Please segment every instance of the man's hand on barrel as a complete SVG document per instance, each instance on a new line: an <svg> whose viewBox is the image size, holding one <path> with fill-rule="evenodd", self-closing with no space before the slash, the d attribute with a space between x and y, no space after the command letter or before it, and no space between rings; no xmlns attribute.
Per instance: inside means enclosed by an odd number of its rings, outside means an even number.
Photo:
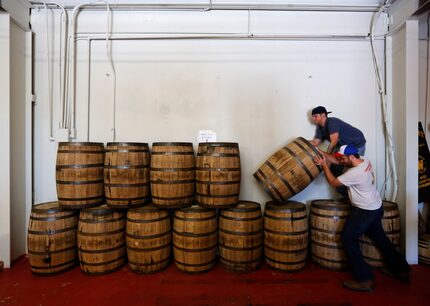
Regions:
<svg viewBox="0 0 430 306"><path fill-rule="evenodd" d="M315 164L324 167L322 166L327 165L327 161L324 155L320 155L322 156L315 156L314 159Z"/></svg>

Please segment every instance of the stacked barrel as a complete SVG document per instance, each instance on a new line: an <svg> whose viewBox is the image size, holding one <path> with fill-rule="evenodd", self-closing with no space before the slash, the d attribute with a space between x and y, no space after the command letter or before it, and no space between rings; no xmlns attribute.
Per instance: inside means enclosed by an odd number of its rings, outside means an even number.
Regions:
<svg viewBox="0 0 430 306"><path fill-rule="evenodd" d="M33 207L28 230L28 247L31 269L35 274L50 274L65 271L79 262L82 271L88 274L103 274L118 270L127 263L134 273L153 273L166 269L173 257L176 267L181 271L191 273L203 273L213 268L218 259L226 270L238 272L249 272L258 268L263 258L270 267L287 272L299 271L305 267L309 249L313 261L325 268L337 270L347 267L347 261L339 237L352 208L348 201L314 200L310 206L309 223L305 204L288 199L306 187L322 170L312 161L319 154L309 142L299 137L272 155L253 175L273 199L265 204L264 215L259 203L240 200L241 165L238 143L221 142L199 143L196 156L191 142L154 142L150 153L148 143L123 142L101 143L79 142L58 144L56 175L58 201L40 204ZM383 227L394 244L399 246L400 226L398 209L395 203L384 201ZM382 256L369 239L363 236L360 241L363 254L367 262L376 267L384 265ZM427 249L420 256L420 261L427 261Z"/></svg>

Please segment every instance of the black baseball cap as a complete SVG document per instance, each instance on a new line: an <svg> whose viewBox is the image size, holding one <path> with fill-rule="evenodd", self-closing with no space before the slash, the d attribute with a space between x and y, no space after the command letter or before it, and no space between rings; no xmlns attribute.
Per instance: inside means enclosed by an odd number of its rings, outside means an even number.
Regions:
<svg viewBox="0 0 430 306"><path fill-rule="evenodd" d="M326 108L323 106L319 106L315 107L312 111L312 115L319 114L323 114L323 113L327 115L328 114L333 113L330 111L331 112L327 112Z"/></svg>

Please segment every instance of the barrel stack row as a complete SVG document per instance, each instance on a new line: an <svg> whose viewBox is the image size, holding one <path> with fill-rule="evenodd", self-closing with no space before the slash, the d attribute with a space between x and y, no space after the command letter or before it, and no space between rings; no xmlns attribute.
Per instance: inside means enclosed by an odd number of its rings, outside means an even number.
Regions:
<svg viewBox="0 0 430 306"><path fill-rule="evenodd" d="M190 206L195 202L203 207L212 208L223 208L235 206L239 201L240 179L241 174L239 148L238 143L199 143L197 157L194 157L193 143L167 142L161 142L153 143L151 154L147 143L107 143L106 150L103 143L78 143L68 142L59 144L57 154L56 177L58 200L61 207L69 209L79 209L97 206L104 203L113 208L128 208L142 206L150 202L161 208L178 208Z"/></svg>
<svg viewBox="0 0 430 306"><path fill-rule="evenodd" d="M151 204L138 208L132 208L127 211L114 209L104 205L82 210L78 216L77 210L65 210L60 208L57 202L44 203L34 207L30 219L28 237L30 265L34 273L47 274L62 272L74 266L79 258L81 269L88 274L99 274L111 272L119 269L128 263L132 271L143 273L150 273L162 270L168 266L173 256L177 268L182 271L192 273L200 273L210 270L216 263L218 258L227 270L246 272L256 269L262 261L263 252L266 263L273 268L289 272L301 270L305 267L309 248L313 261L325 268L337 270L347 267L345 254L341 246L340 235L346 218L350 211L350 203L330 200L316 200L311 203L309 223L304 203L290 201L283 203L267 202L262 216L260 204L254 202L242 201L235 207L220 210L218 216L215 210L200 207L196 205L175 210L172 218L170 211L161 209ZM384 201L383 227L394 244L399 246L400 228L398 209L395 203ZM382 254L363 236L360 241L364 257L371 266L378 267L383 265Z"/></svg>

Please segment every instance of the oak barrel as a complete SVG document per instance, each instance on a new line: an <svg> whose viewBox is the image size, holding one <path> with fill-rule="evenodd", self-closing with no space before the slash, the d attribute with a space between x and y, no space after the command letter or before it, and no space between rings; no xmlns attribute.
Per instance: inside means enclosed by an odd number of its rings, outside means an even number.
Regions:
<svg viewBox="0 0 430 306"><path fill-rule="evenodd" d="M120 210L114 210L105 205L97 207L85 209L80 212L78 227L78 233L77 237L80 266L82 271L89 274L103 274L116 271L126 264L126 241L125 237L126 217L125 212Z"/></svg>
<svg viewBox="0 0 430 306"><path fill-rule="evenodd" d="M384 213L381 222L384 230L390 240L396 249L399 250L400 248L400 238L401 233L400 222L400 216L397 204L393 202L383 201L383 207ZM382 254L379 250L374 244L367 236L363 235L359 240L361 250L363 257L367 263L371 266L376 268L381 267L385 265L385 261Z"/></svg>
<svg viewBox="0 0 430 306"><path fill-rule="evenodd" d="M175 208L184 207L192 205L194 195L195 181L195 158L192 143L168 142L158 142L153 144L150 166L150 180L152 199L153 204L160 207L169 208Z"/></svg>
<svg viewBox="0 0 430 306"><path fill-rule="evenodd" d="M71 210L65 210L60 208L57 202L49 202L34 206L30 216L27 239L28 245L29 262L33 273L38 274L53 274L65 271L75 266L78 258L76 237L78 221L78 212Z"/></svg>
<svg viewBox="0 0 430 306"><path fill-rule="evenodd" d="M334 270L338 270L346 268L348 265L346 254L342 248L341 235L346 221L350 214L351 206L348 201L326 200L315 200L311 202L310 216L311 252L313 261L323 267Z"/></svg>
<svg viewBox="0 0 430 306"><path fill-rule="evenodd" d="M218 224L215 210L207 209L194 205L188 208L183 208L175 211L173 223L173 249L176 267L183 272L196 273L202 273L208 271L215 265L218 240Z"/></svg>
<svg viewBox="0 0 430 306"><path fill-rule="evenodd" d="M56 165L56 181L58 201L60 206L64 208L77 209L91 207L101 205L104 201L103 173L104 143L80 142L61 142L58 146Z"/></svg>
<svg viewBox="0 0 430 306"><path fill-rule="evenodd" d="M306 206L302 203L294 201L288 201L281 203L271 201L266 203L264 213L264 251L266 263L272 267L284 271L293 272L305 268L308 251L308 221L307 217Z"/></svg>
<svg viewBox="0 0 430 306"><path fill-rule="evenodd" d="M420 236L419 235L418 248L418 260L420 264L430 265L430 234L425 234Z"/></svg>
<svg viewBox="0 0 430 306"><path fill-rule="evenodd" d="M132 271L143 273L151 273L159 271L165 268L169 265L169 261L171 253L171 223L170 216L168 211L159 209L152 204L145 206L146 207L129 209L127 214L126 235L128 263Z"/></svg>
<svg viewBox="0 0 430 306"><path fill-rule="evenodd" d="M114 208L125 208L142 206L150 201L150 184L149 176L150 157L148 143L107 143L104 162L104 186L106 201L107 205Z"/></svg>
<svg viewBox="0 0 430 306"><path fill-rule="evenodd" d="M263 221L260 203L245 201L240 201L236 207L221 210L219 218L219 250L220 260L224 267L228 270L239 272L249 272L256 269L260 264L263 251Z"/></svg>
<svg viewBox="0 0 430 306"><path fill-rule="evenodd" d="M279 202L283 202L301 191L306 187L318 176L322 169L314 163L314 158L319 155L318 151L312 144L302 137L299 137L294 140L270 156L266 161L254 174L255 179L260 183L266 193L274 200Z"/></svg>
<svg viewBox="0 0 430 306"><path fill-rule="evenodd" d="M196 161L196 201L200 206L210 208L222 208L233 207L239 203L239 199L241 171L239 147L238 143L206 142L208 143L199 143Z"/></svg>

